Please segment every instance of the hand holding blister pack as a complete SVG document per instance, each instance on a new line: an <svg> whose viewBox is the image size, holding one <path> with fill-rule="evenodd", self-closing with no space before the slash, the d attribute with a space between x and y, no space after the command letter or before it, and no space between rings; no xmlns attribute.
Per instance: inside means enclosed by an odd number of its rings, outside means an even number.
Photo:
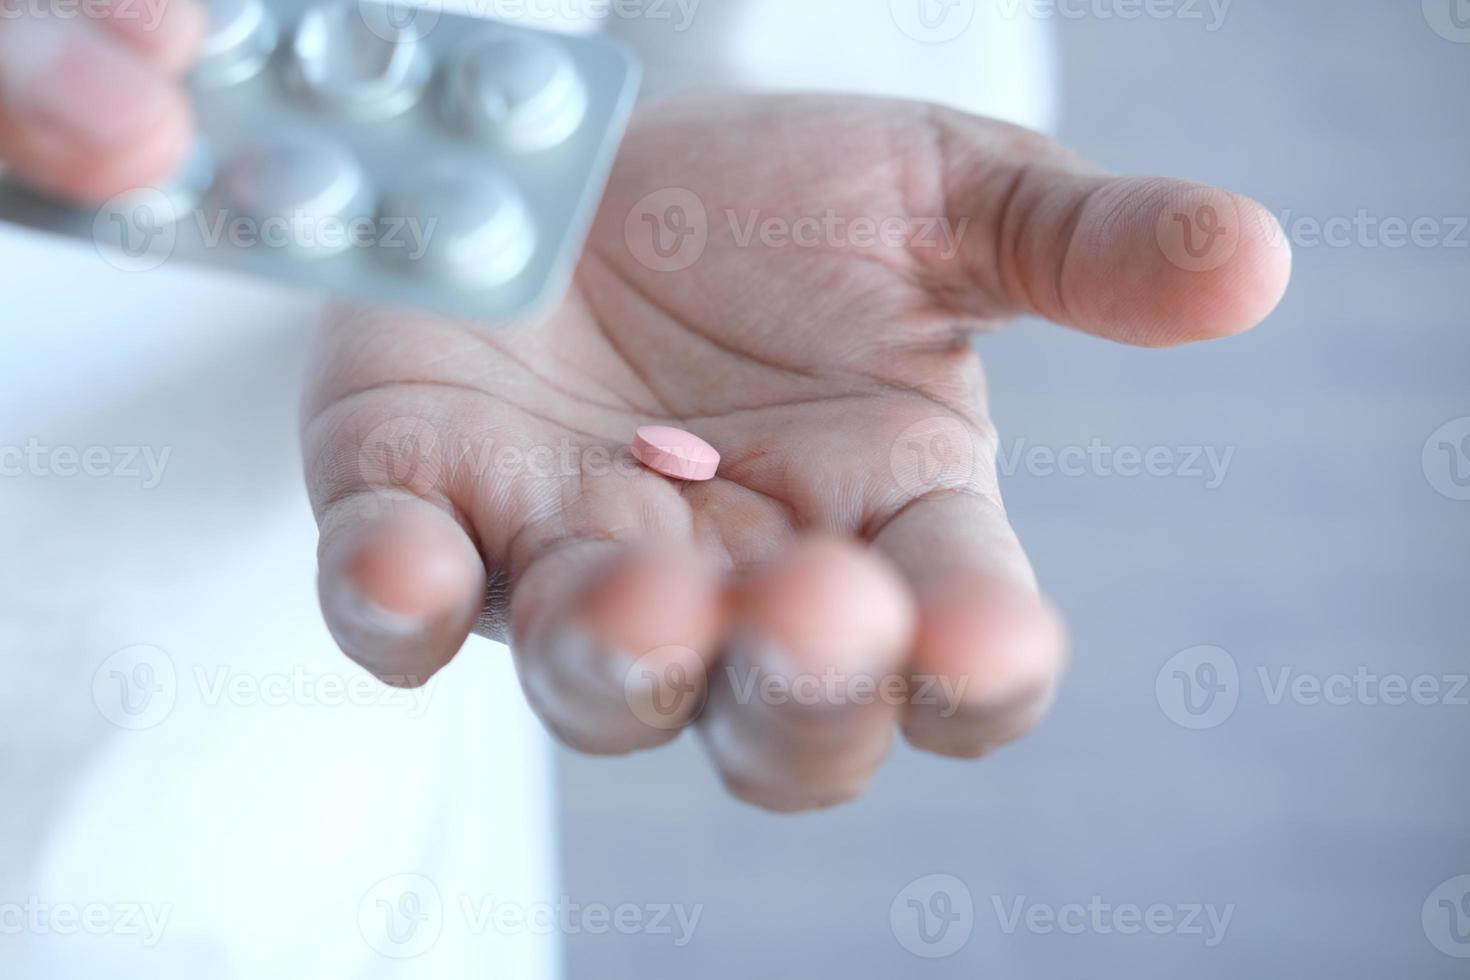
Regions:
<svg viewBox="0 0 1470 980"><path fill-rule="evenodd" d="M182 172L167 183L123 193L99 208L81 208L47 199L13 180L0 180L0 219L93 241L113 265L139 271L182 260L248 273L361 301L418 307L483 320L504 320L554 301L565 291L605 184L637 90L637 65L622 47L605 39L567 36L375 0L210 0L210 33L188 84L200 132Z"/></svg>

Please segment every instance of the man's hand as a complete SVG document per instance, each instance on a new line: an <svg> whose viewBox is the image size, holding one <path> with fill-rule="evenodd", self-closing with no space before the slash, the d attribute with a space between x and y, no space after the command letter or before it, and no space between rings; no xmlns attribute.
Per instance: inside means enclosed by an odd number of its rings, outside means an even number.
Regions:
<svg viewBox="0 0 1470 980"><path fill-rule="evenodd" d="M348 313L326 330L306 405L304 439L311 494L321 525L321 590L328 624L348 655L391 683L418 685L450 661L472 630L510 640L528 698L549 727L572 747L599 754L648 749L696 726L728 788L741 798L778 811L824 806L859 794L886 751L896 722L915 746L946 755L976 757L1024 733L1044 711L1064 664L1064 630L1044 600L1000 501L983 378L969 335L1030 313L1128 344L1159 346L1227 336L1255 325L1279 302L1291 262L1260 205L1216 190L1164 180L1111 178L1029 132L920 105L853 98L706 96L643 113L628 137L571 295L546 321L497 330L401 314ZM709 440L725 457L714 482L682 485L630 464L624 449L640 424L683 426Z"/></svg>

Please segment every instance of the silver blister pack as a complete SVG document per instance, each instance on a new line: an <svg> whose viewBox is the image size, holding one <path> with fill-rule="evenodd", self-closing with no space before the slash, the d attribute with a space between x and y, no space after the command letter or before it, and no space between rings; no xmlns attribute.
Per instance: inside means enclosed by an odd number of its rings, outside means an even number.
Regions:
<svg viewBox="0 0 1470 980"><path fill-rule="evenodd" d="M130 191L99 208L74 208L41 197L12 181L0 180L0 219L94 241L111 264L140 271L178 260L246 272L362 301L417 307L484 320L505 320L556 300L567 288L637 94L638 66L622 45L601 38L571 36L375 0L209 0L211 26L200 61L188 80L201 135L186 165L167 185Z"/></svg>

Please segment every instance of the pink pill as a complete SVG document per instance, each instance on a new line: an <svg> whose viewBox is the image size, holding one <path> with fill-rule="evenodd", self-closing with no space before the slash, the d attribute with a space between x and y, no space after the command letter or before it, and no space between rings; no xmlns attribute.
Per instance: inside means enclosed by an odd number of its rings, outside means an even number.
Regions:
<svg viewBox="0 0 1470 980"><path fill-rule="evenodd" d="M632 448L633 455L643 464L656 472L674 479L694 481L707 481L715 477L720 461L720 454L704 440L686 431L666 426L647 426L638 428Z"/></svg>

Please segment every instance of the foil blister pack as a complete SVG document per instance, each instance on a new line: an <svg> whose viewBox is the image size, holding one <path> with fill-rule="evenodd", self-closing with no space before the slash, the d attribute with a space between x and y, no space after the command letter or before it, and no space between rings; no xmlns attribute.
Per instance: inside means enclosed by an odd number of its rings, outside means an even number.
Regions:
<svg viewBox="0 0 1470 980"><path fill-rule="evenodd" d="M366 0L210 0L210 33L188 82L200 135L182 171L165 184L128 191L98 208L78 208L44 198L12 180L0 179L0 220L93 241L110 264L138 272L179 260L253 274L363 302L415 307L482 320L505 321L553 302L567 289L637 94L638 66L624 47L603 38L568 36L421 7Z"/></svg>

